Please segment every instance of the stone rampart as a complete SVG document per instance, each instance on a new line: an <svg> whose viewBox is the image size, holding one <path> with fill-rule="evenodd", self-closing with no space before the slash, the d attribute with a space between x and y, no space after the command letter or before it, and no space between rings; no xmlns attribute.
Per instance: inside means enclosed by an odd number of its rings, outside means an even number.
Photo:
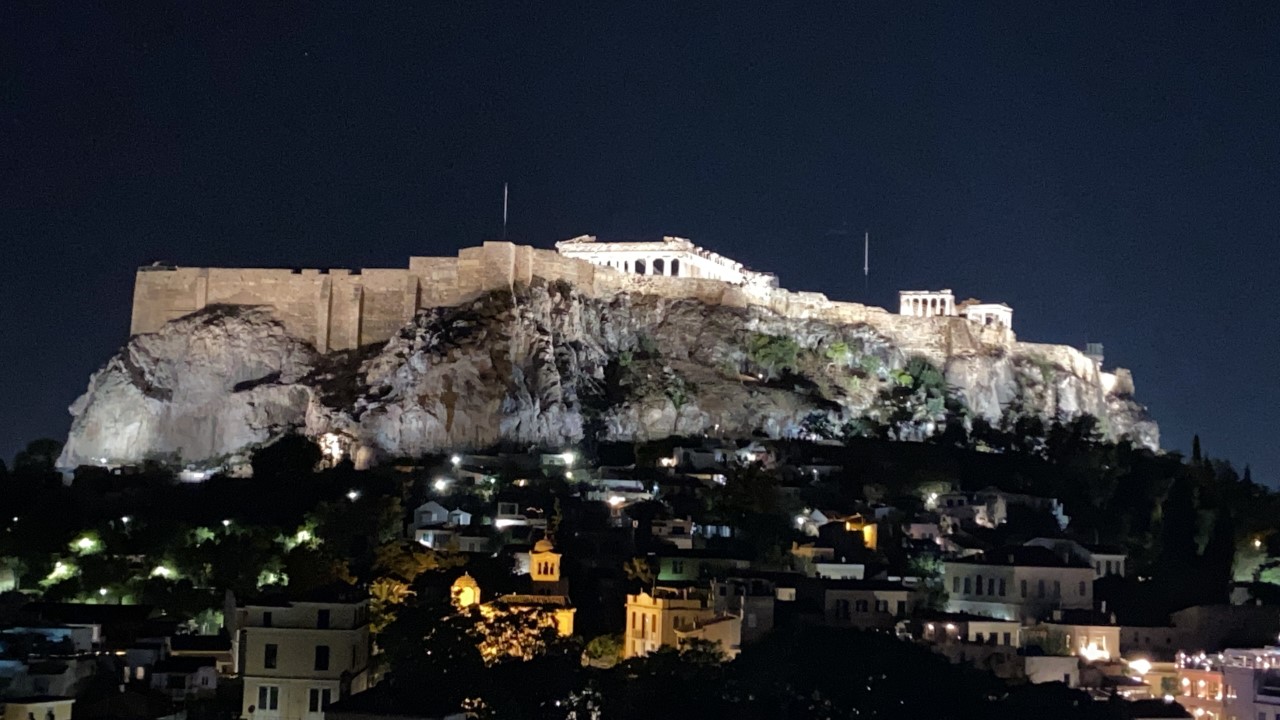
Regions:
<svg viewBox="0 0 1280 720"><path fill-rule="evenodd" d="M744 308L757 305L785 317L848 324L868 323L890 338L908 355L922 355L940 366L950 358L1004 351L1037 357L1082 378L1132 392L1132 378L1125 372L1116 378L1102 378L1096 363L1079 351L1066 346L1019 342L1008 327L982 326L960 317L915 317L857 303L831 301L824 294L753 285L738 285L710 279L633 274L565 256L556 251L504 242L486 242L481 246L461 249L457 257L410 257L407 268L351 270L341 269L318 270L143 267L137 272L131 326L132 334L153 332L165 323L214 304L267 306L293 336L309 341L323 353L387 340L421 308L457 305L496 290L519 288L538 279L569 282L581 293L603 298L624 292L655 295L673 299L693 298L710 305Z"/></svg>

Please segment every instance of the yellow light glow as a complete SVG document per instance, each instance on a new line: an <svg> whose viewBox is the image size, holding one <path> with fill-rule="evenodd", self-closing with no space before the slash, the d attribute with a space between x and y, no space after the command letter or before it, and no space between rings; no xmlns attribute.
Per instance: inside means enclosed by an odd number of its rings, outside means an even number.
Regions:
<svg viewBox="0 0 1280 720"><path fill-rule="evenodd" d="M1088 662L1093 662L1101 660L1106 660L1110 658L1110 654L1107 650L1098 647L1097 642L1092 642L1080 649L1080 655Z"/></svg>
<svg viewBox="0 0 1280 720"><path fill-rule="evenodd" d="M1151 663L1146 659L1140 658L1129 662L1128 663L1129 667L1135 672L1140 675L1147 675L1151 670Z"/></svg>

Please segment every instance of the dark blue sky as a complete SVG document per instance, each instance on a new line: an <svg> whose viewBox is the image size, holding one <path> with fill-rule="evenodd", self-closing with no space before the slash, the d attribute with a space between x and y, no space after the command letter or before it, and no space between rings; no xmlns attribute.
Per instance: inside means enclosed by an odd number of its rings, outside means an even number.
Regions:
<svg viewBox="0 0 1280 720"><path fill-rule="evenodd" d="M404 267L410 254L447 254L499 234L502 182L511 182L511 238L543 247L576 234L648 238L675 233L780 276L785 287L862 300L860 232L873 232L871 302L893 307L898 288L951 287L960 295L1008 302L1022 339L1075 344L1105 342L1109 363L1130 367L1171 448L1185 448L1199 431L1207 453L1253 466L1257 480L1280 481L1280 443L1273 437L1280 396L1280 298L1269 294L1280 274L1280 2L1041 3L1019 1L938 5L894 2L562 3L347 3L283 10L278 3L169 3L165 12L136 3L7 3L0 7L0 230L5 265L0 288L0 454L8 458L29 438L65 435L69 404L126 337L135 266L161 258L183 265Z"/></svg>

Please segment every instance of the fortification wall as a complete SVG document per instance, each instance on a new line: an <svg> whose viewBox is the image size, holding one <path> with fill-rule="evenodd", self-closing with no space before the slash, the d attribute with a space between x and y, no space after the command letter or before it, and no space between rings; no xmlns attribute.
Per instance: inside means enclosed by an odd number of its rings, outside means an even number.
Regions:
<svg viewBox="0 0 1280 720"><path fill-rule="evenodd" d="M1039 357L1082 378L1103 383L1097 365L1081 352L1066 346L1018 342L1012 330L1001 326L980 326L961 317L913 317L858 303L834 302L822 294L768 287L738 285L710 279L633 274L564 256L560 252L503 242L486 242L481 246L461 249L457 257L412 257L404 269L326 270L183 268L141 268L136 276L131 333L154 332L165 323L213 304L269 306L291 334L310 341L323 352L388 340L420 308L458 305L493 291L526 286L536 278L570 283L581 292L601 299L623 292L656 295L673 299L692 298L711 305L742 308L760 306L785 317L849 324L868 323L893 340L907 355L919 354L940 365L949 358L1003 351ZM1124 371L1115 378L1104 378L1110 387L1132 390L1132 378Z"/></svg>

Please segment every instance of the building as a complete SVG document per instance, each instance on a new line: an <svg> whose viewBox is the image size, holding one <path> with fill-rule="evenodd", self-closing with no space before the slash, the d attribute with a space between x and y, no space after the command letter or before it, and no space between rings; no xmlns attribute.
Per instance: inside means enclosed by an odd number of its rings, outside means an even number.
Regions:
<svg viewBox="0 0 1280 720"><path fill-rule="evenodd" d="M960 308L965 318L972 322L985 326L995 326L1007 328L1012 328L1012 309L1004 303L985 303L976 302L972 303L962 303Z"/></svg>
<svg viewBox="0 0 1280 720"><path fill-rule="evenodd" d="M333 588L315 592L301 599L266 599L244 605L240 630L244 689L242 717L251 720L320 720L329 703L364 690L368 685L369 654L370 648L368 599L345 588Z"/></svg>
<svg viewBox="0 0 1280 720"><path fill-rule="evenodd" d="M752 285L764 287L777 287L777 279L775 275L748 270L742 264L715 253L696 246L687 239L667 236L658 241L598 242L596 236L584 235L556 243L556 249L566 257L584 260L598 266L611 268L620 272L642 275L712 279L738 285Z"/></svg>
<svg viewBox="0 0 1280 720"><path fill-rule="evenodd" d="M1022 645L1022 625L1016 621L1004 620L964 613L945 613L932 612L917 615L915 631L920 639L929 644L936 645L966 644L996 646L1016 648Z"/></svg>
<svg viewBox="0 0 1280 720"><path fill-rule="evenodd" d="M823 582L823 613L825 623L832 626L866 629L890 629L914 611L922 599L917 589L898 582L875 580L833 580Z"/></svg>
<svg viewBox="0 0 1280 720"><path fill-rule="evenodd" d="M1061 645L1060 649L1066 653L1078 656L1089 662L1106 661L1120 658L1120 626L1116 625L1114 615L1107 615L1088 609L1054 610L1048 619L1033 628L1024 631L1024 644L1040 643L1047 650L1050 645Z"/></svg>
<svg viewBox="0 0 1280 720"><path fill-rule="evenodd" d="M1048 619L1054 610L1093 609L1093 567L1066 555L1061 555L1040 547L1017 546L987 552L969 557L950 559L944 562L944 583L949 595L947 610L1014 620L1028 624Z"/></svg>
<svg viewBox="0 0 1280 720"><path fill-rule="evenodd" d="M931 317L954 316L956 312L956 306L954 294L949 288L935 291L899 291L900 315L919 317Z"/></svg>
<svg viewBox="0 0 1280 720"><path fill-rule="evenodd" d="M214 695L217 690L219 675L216 662L212 657L170 657L156 663L151 670L151 688L169 696L172 701L179 702L194 697Z"/></svg>
<svg viewBox="0 0 1280 720"><path fill-rule="evenodd" d="M741 644L742 628L742 617L717 610L713 595L706 588L692 587L670 587L656 586L651 592L645 591L627 597L623 657L628 658L641 656L665 647L677 648L695 638L718 644L723 654L731 658L737 655Z"/></svg>
<svg viewBox="0 0 1280 720"><path fill-rule="evenodd" d="M658 566L658 582L667 583L700 581L711 577L727 575L750 567L750 561L745 557L710 549L694 549L686 550L674 550L662 551L656 555Z"/></svg>
<svg viewBox="0 0 1280 720"><path fill-rule="evenodd" d="M1177 677L1175 700L1195 717L1207 720L1227 720L1224 702L1226 695L1226 687L1223 669L1223 656L1219 654L1212 655L1201 653L1191 655L1180 652L1175 660Z"/></svg>
<svg viewBox="0 0 1280 720"><path fill-rule="evenodd" d="M747 645L760 639L774 628L775 604L777 600L777 588L775 583L763 578L744 578L735 577L720 581L713 581L711 585L714 607L718 615L741 617L741 644Z"/></svg>
<svg viewBox="0 0 1280 720"><path fill-rule="evenodd" d="M1121 547L1095 544L1084 544L1061 538L1035 538L1025 543L1025 545L1043 547L1060 553L1064 552L1081 561L1094 567L1095 577L1099 578L1111 575L1125 576L1127 568L1128 552Z"/></svg>
<svg viewBox="0 0 1280 720"><path fill-rule="evenodd" d="M1280 716L1280 647L1270 646L1257 649L1228 649L1222 655L1222 670L1224 686L1223 709L1226 718L1240 720L1277 720Z"/></svg>
<svg viewBox="0 0 1280 720"><path fill-rule="evenodd" d="M526 594L514 594L499 596L493 603L510 608L542 609L549 612L554 616L558 632L562 636L567 637L573 635L575 609L570 601L568 583L561 573L561 554L556 552L550 540L543 538L535 543L533 550L529 555L530 592Z"/></svg>
<svg viewBox="0 0 1280 720"><path fill-rule="evenodd" d="M7 698L3 700L3 720L67 720L71 720L74 698L51 696L31 696L23 697Z"/></svg>
<svg viewBox="0 0 1280 720"><path fill-rule="evenodd" d="M960 316L980 326L1012 329L1012 308L1002 303L986 303L971 299L957 305L954 294L949 288L934 291L924 290L899 291L900 307L898 314L915 317L951 317Z"/></svg>

